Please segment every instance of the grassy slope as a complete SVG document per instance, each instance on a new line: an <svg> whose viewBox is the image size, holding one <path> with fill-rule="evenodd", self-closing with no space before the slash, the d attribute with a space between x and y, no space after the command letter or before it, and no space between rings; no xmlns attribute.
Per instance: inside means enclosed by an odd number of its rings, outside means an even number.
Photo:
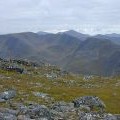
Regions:
<svg viewBox="0 0 120 120"><path fill-rule="evenodd" d="M82 76L68 76L59 78L56 80L49 80L43 76L41 75L22 75L14 73L4 71L0 71L0 75L5 77L0 78L0 92L4 91L4 90L13 88L17 90L17 96L12 101L19 102L23 101L24 103L27 101L33 101L42 104L49 104L50 102L51 101L46 101L43 99L38 98L40 97L35 97L32 92L42 92L50 94L51 97L55 99L51 102L57 101L61 101L62 100L67 101L71 101L77 97L83 96L86 95L95 95L99 97L105 102L106 106L106 111L109 112L118 114L119 113L120 115L120 86L120 82L119 77L117 78L104 78L96 77L93 79L89 81L84 81ZM4 103L0 105L1 106L5 106L6 104Z"/></svg>

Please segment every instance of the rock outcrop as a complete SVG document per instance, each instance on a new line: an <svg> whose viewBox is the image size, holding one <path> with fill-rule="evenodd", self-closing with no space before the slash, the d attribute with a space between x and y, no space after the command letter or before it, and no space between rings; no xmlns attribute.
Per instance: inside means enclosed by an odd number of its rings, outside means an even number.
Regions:
<svg viewBox="0 0 120 120"><path fill-rule="evenodd" d="M47 106L34 104L32 105L26 106L22 106L20 109L16 110L9 109L5 108L0 108L0 120L120 120L120 115L115 115L104 113L101 114L97 112L91 112L77 111L79 110L75 108L70 105L68 108L67 104L67 102L65 106L65 104L61 111L61 106L63 106L63 105L58 106L57 110L55 107L55 109L51 108L52 109L45 107ZM68 109L70 108L72 107L72 109Z"/></svg>
<svg viewBox="0 0 120 120"><path fill-rule="evenodd" d="M96 107L101 110L103 110L105 107L105 105L102 100L101 101L98 97L94 96L85 96L81 97L73 101L75 107L81 107L86 106L90 108L91 110L95 107Z"/></svg>
<svg viewBox="0 0 120 120"><path fill-rule="evenodd" d="M8 103L10 104L9 108L0 108L0 120L120 120L120 115L115 115L109 114L104 112L103 109L105 109L105 105L101 99L95 96L84 96L74 100L73 102L69 103L63 101L54 103L48 107L44 105L42 105L32 102L26 105L22 103ZM11 90L3 92L0 95L0 99L6 101L11 99L15 97L16 93L16 91L14 90ZM95 109L93 110L94 107L98 107L100 109L100 111L95 110ZM16 107L12 107L15 105L16 105ZM101 112L101 108L102 110Z"/></svg>

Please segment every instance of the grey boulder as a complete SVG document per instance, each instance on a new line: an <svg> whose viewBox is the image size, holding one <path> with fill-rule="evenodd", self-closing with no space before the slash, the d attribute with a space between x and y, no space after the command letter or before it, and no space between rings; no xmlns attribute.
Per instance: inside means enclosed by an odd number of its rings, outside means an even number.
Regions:
<svg viewBox="0 0 120 120"><path fill-rule="evenodd" d="M7 90L9 91L5 91L1 93L0 94L0 99L1 101L4 100L2 101L7 100L14 98L16 95L16 91L14 90Z"/></svg>
<svg viewBox="0 0 120 120"><path fill-rule="evenodd" d="M98 97L94 96L84 96L82 97L81 97L77 99L76 98L73 102L75 107L88 106L91 110L93 107L97 107L103 110L105 107L105 105L102 100L101 101Z"/></svg>

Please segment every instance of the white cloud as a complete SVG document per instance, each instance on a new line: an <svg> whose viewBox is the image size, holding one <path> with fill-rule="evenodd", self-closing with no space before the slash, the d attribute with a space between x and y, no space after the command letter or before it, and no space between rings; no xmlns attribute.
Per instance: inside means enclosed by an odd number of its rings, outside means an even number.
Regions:
<svg viewBox="0 0 120 120"><path fill-rule="evenodd" d="M1 15L0 20L0 24L1 28L0 29L0 33L16 32L27 31L35 31L39 30L52 31L57 30L55 31L69 29L73 29L81 31L92 34L95 33L104 33L109 31L110 32L116 32L120 33L120 30L118 26L120 26L120 0L0 0L0 13Z"/></svg>

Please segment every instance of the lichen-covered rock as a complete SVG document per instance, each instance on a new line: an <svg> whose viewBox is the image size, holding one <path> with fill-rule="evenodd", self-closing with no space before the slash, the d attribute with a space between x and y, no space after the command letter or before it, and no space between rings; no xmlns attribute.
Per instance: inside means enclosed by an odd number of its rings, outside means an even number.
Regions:
<svg viewBox="0 0 120 120"><path fill-rule="evenodd" d="M79 116L79 120L118 120L120 119L116 116L111 114L107 114L105 113L101 114L97 112L91 112L87 113L83 112L80 112Z"/></svg>
<svg viewBox="0 0 120 120"><path fill-rule="evenodd" d="M45 93L35 92L32 93L37 97L45 98L49 97L49 95Z"/></svg>
<svg viewBox="0 0 120 120"><path fill-rule="evenodd" d="M30 120L30 118L25 115L18 115L17 118L17 120Z"/></svg>
<svg viewBox="0 0 120 120"><path fill-rule="evenodd" d="M0 99L0 103L6 102L6 100L1 98Z"/></svg>
<svg viewBox="0 0 120 120"><path fill-rule="evenodd" d="M75 107L74 109L74 104L72 103L68 103L61 101L63 102L58 102L53 104L51 108L51 115L53 119L54 120L65 120L70 119L68 120L73 120L77 118L76 111Z"/></svg>
<svg viewBox="0 0 120 120"><path fill-rule="evenodd" d="M16 95L16 91L14 90L10 90L0 93L0 99L3 100L8 100L14 98Z"/></svg>
<svg viewBox="0 0 120 120"><path fill-rule="evenodd" d="M106 114L105 113L104 118L103 120L119 120L117 117L117 116L110 114Z"/></svg>
<svg viewBox="0 0 120 120"><path fill-rule="evenodd" d="M24 115L29 116L30 119L36 119L41 118L50 120L51 116L49 109L45 106L44 105L40 105L34 104L36 105L29 105L27 108L26 106L24 107L22 106L20 111L20 115Z"/></svg>
<svg viewBox="0 0 120 120"><path fill-rule="evenodd" d="M40 105L32 101L24 101L26 102L24 103L15 103L9 102L9 107L11 108L1 108L0 106L0 120L120 120L120 115L115 115L106 113L103 111L101 112L94 109L95 110L91 110L93 106L94 107L97 107L104 108L105 106L103 102L97 97L93 96L85 96L83 97L82 97L73 101L75 103L68 103L63 101L61 102L57 102L51 105L51 107L49 108L44 105ZM25 103L26 103L27 106L25 106Z"/></svg>
<svg viewBox="0 0 120 120"><path fill-rule="evenodd" d="M98 120L94 118L96 117L93 117L91 113L85 113L84 112L80 113L80 115L79 120Z"/></svg>
<svg viewBox="0 0 120 120"><path fill-rule="evenodd" d="M7 113L0 113L0 120L17 120L17 117L14 115Z"/></svg>
<svg viewBox="0 0 120 120"><path fill-rule="evenodd" d="M17 115L19 111L18 110L14 110L6 108L0 108L0 113L8 113L13 115Z"/></svg>
<svg viewBox="0 0 120 120"><path fill-rule="evenodd" d="M16 117L18 113L18 111L13 110L6 108L0 108L0 120L17 120L17 117Z"/></svg>
<svg viewBox="0 0 120 120"><path fill-rule="evenodd" d="M91 110L93 107L97 107L101 110L103 110L105 107L105 105L102 100L101 101L98 97L94 96L85 96L81 97L73 101L75 107L80 107L85 105L86 106L90 107Z"/></svg>
<svg viewBox="0 0 120 120"><path fill-rule="evenodd" d="M50 108L58 112L62 112L71 111L74 109L74 104L72 103L60 102L56 102L58 103L52 104L54 105Z"/></svg>

